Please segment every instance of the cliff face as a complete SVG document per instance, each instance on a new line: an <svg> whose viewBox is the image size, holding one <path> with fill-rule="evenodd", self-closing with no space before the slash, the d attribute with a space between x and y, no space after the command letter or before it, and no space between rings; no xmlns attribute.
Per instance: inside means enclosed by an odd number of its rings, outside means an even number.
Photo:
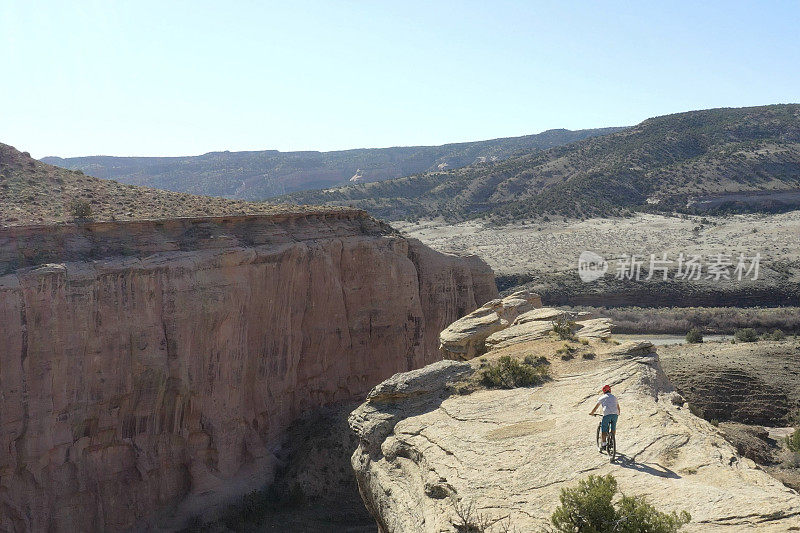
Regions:
<svg viewBox="0 0 800 533"><path fill-rule="evenodd" d="M496 294L491 270L482 262L441 255L398 235L360 211L310 214L5 229L0 240L0 298L0 494L0 530L115 530L155 523L154 510L194 513L218 499L268 482L275 463L272 451L286 425L304 410L362 395L384 377L438 360L436 336L444 326Z"/></svg>

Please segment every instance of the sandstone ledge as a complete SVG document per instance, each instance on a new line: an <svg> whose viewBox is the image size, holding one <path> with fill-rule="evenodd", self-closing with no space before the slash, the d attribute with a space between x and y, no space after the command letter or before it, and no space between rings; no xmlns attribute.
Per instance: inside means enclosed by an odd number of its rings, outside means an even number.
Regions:
<svg viewBox="0 0 800 533"><path fill-rule="evenodd" d="M597 358L590 361L553 362L555 379L540 387L505 390L480 390L469 395L442 397L441 391L430 395L427 404L417 395L411 408L402 401L383 409L365 403L350 422L362 441L351 459L362 494L382 533L452 531L453 499L475 505L478 511L496 521L508 520L517 531L540 531L557 505L559 492L590 474L614 474L624 494L644 495L661 510L688 510L694 518L684 531L785 531L800 527L800 497L736 452L715 427L682 408L651 347L643 344L614 346L594 341ZM611 383L622 404L618 441L619 461L613 464L593 446L597 419L587 416L597 396L597 390L603 383ZM489 360L501 354L526 354L556 347L537 340L487 354ZM376 418L392 411L393 429L384 435L363 431Z"/></svg>

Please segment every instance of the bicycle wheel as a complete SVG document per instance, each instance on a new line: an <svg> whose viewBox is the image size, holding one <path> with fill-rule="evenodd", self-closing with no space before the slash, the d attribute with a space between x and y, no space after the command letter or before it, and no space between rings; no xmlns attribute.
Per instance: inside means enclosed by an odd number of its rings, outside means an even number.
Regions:
<svg viewBox="0 0 800 533"><path fill-rule="evenodd" d="M616 452L616 444L614 435L610 434L608 437L608 443L606 451L609 455L611 463L615 460Z"/></svg>

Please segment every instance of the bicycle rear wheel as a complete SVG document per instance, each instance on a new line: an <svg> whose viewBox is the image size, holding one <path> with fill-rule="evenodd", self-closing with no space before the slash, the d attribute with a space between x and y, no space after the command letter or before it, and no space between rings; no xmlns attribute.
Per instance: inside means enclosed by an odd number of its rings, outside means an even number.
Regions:
<svg viewBox="0 0 800 533"><path fill-rule="evenodd" d="M610 458L610 462L614 462L616 455L616 445L615 438L613 434L609 434L607 441L607 446L606 450Z"/></svg>

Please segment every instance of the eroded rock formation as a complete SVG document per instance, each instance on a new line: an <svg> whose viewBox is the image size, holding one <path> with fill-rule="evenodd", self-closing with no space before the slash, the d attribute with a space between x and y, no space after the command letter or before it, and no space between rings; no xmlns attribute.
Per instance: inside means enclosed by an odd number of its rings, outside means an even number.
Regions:
<svg viewBox="0 0 800 533"><path fill-rule="evenodd" d="M472 518L483 517L491 526L489 531L542 531L559 502L560 489L574 486L589 474L613 474L626 495L643 495L661 511L689 510L693 521L681 531L756 531L781 532L800 528L800 496L741 455L723 437L717 428L694 415L666 378L650 342L612 343L589 337L589 344L571 343L577 356L553 357L564 341L548 334L533 340L524 333L514 342L510 335L504 349L491 349L482 357L466 362L441 362L407 374L396 376L378 387L349 419L361 443L351 459L362 494L382 533L452 531L459 522L455 505L472 508ZM478 390L467 395L456 394L448 382L469 379L503 354L515 357L548 356L552 379L541 386L499 390ZM596 400L600 386L610 383L622 404L617 439L618 460L613 463L594 446L597 419L587 416ZM402 388L403 394L387 394ZM513 333L512 326L500 333Z"/></svg>
<svg viewBox="0 0 800 533"><path fill-rule="evenodd" d="M293 215L213 218L2 229L0 238L0 400L0 530L111 531L134 527L176 526L168 517L187 516L210 508L213 503L268 482L274 469L274 445L289 422L310 408L362 395L383 378L439 360L437 333L449 323L496 295L491 271L482 261L442 255L403 237L358 210Z"/></svg>
<svg viewBox="0 0 800 533"><path fill-rule="evenodd" d="M439 335L440 349L444 358L465 360L470 359L485 351L485 340L492 334L508 327L517 316L542 307L541 299L538 294L527 291L520 291L504 298L487 301L484 305L449 325Z"/></svg>
<svg viewBox="0 0 800 533"><path fill-rule="evenodd" d="M611 334L611 321L606 318L591 318L591 314L584 312L573 312L542 306L541 296L524 289L501 299L491 300L479 308L449 325L439 334L439 343L443 358L458 360L469 360L489 350L502 348L513 344L542 338L552 331L555 323L560 322L574 332L576 338L591 339L609 338Z"/></svg>

